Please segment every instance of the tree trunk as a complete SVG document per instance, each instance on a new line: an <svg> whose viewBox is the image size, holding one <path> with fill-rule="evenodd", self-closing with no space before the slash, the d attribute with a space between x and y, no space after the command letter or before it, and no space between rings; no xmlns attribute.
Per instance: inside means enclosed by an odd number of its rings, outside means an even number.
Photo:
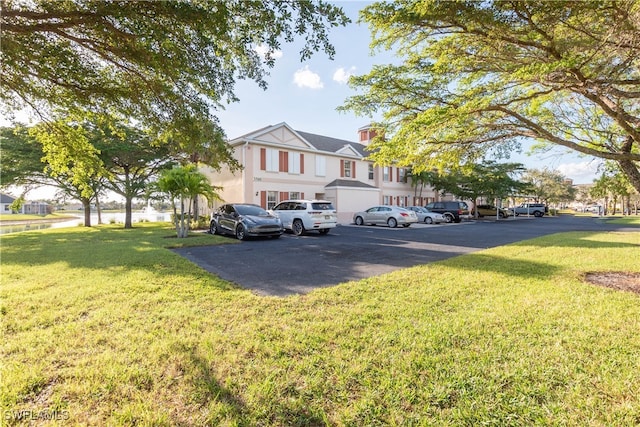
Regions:
<svg viewBox="0 0 640 427"><path fill-rule="evenodd" d="M125 220L124 229L132 229L132 199L133 197L131 188L130 167L126 166L124 167L125 189Z"/></svg>
<svg viewBox="0 0 640 427"><path fill-rule="evenodd" d="M198 222L199 216L199 197L196 196L193 200L193 211L194 209L193 216L194 221L197 225Z"/></svg>
<svg viewBox="0 0 640 427"><path fill-rule="evenodd" d="M84 214L84 226L87 227L91 227L91 208L90 199L84 198L82 198L81 201L83 206Z"/></svg>
<svg viewBox="0 0 640 427"><path fill-rule="evenodd" d="M125 219L124 228L127 229L131 229L132 227L132 197L128 195L125 198Z"/></svg>
<svg viewBox="0 0 640 427"><path fill-rule="evenodd" d="M98 219L98 224L102 224L101 212L101 208L98 195L96 192L95 198L96 202L96 206Z"/></svg>
<svg viewBox="0 0 640 427"><path fill-rule="evenodd" d="M184 199L182 196L181 199L180 203L181 209L180 220L177 227L177 237L180 238L186 238L188 235L188 218L185 218L185 208Z"/></svg>

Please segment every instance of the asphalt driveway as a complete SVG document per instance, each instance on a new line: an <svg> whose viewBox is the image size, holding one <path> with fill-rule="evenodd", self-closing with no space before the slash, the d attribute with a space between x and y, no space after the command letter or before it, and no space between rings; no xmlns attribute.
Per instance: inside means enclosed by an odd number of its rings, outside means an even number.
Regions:
<svg viewBox="0 0 640 427"><path fill-rule="evenodd" d="M217 276L262 295L282 296L306 293L314 289L374 276L400 269L444 259L489 248L558 232L575 231L603 231L619 229L608 221L592 217L561 216L538 218L519 218L497 221L474 221L451 224L432 225L416 224L408 228L393 229L377 226L340 225L325 236L314 232L304 236L296 236L286 233L279 239L258 239L232 244L175 249L177 253Z"/></svg>

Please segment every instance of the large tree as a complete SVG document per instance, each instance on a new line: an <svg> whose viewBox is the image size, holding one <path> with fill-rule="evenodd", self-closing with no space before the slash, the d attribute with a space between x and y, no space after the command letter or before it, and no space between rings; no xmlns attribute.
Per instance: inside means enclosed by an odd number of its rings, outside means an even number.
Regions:
<svg viewBox="0 0 640 427"><path fill-rule="evenodd" d="M544 169L534 169L528 170L521 179L529 184L527 196L532 196L538 201L542 201L548 204L550 203L569 202L575 199L576 193L576 189L566 177L560 172L546 168Z"/></svg>
<svg viewBox="0 0 640 427"><path fill-rule="evenodd" d="M25 194L32 189L44 185L56 186L63 195L79 200L83 204L85 226L91 226L90 210L92 201L97 202L98 195L103 188L104 172L101 162L92 146L81 148L87 141L76 128L55 126L51 125L28 128L21 126L0 128L0 144L2 148L2 169L0 187L22 186ZM58 145L63 140L64 144Z"/></svg>
<svg viewBox="0 0 640 427"><path fill-rule="evenodd" d="M527 139L565 147L583 154L615 161L636 188L640 190L640 6L639 0L567 1L477 1L400 0L374 3L363 10L361 20L368 23L373 33L372 48L396 49L401 60L399 64L375 66L369 74L351 78L351 86L364 92L350 97L341 108L372 116L381 114L379 138L371 144L373 158L381 163L398 162L412 166L416 172L437 165L475 161L490 151L502 156L518 148Z"/></svg>
<svg viewBox="0 0 640 427"><path fill-rule="evenodd" d="M322 49L332 57L334 50L328 39L329 27L347 24L348 20L340 8L321 1L304 0L288 2L274 0L256 1L236 0L144 1L90 0L61 1L57 0L0 0L0 24L2 32L0 105L11 111L29 106L45 119L56 110L68 114L92 112L114 112L139 120L145 128L162 130L166 141L182 145L181 151L207 140L218 148L220 155L211 159L219 163L230 159L224 139L214 135L222 132L212 111L236 100L234 86L237 79L254 79L261 88L266 88L265 76L274 64L274 52L297 37L304 37L301 60ZM258 52L266 48L266 56Z"/></svg>
<svg viewBox="0 0 640 427"><path fill-rule="evenodd" d="M166 146L162 145L158 146L157 141L146 132L126 124L117 121L89 127L92 143L99 151L98 156L101 160L108 174L104 182L105 188L125 198L125 215L124 228L132 228L132 204L134 198L141 197L145 194L147 187L160 171L170 168L175 164L175 160Z"/></svg>
<svg viewBox="0 0 640 427"><path fill-rule="evenodd" d="M57 186L63 193L82 201L85 211L85 225L90 226L90 209L92 200L99 207L98 194L107 189L125 198L125 228L132 228L132 202L134 198L144 196L147 186L160 171L190 156L185 153L173 152L168 146L159 144L153 135L112 117L107 120L102 115L99 120L92 121L87 116L75 121L70 117L64 120L39 124L29 129L21 126L0 129L0 135L3 152L3 167L0 186L18 185L28 188L44 185ZM201 147L203 153L207 153L206 147Z"/></svg>
<svg viewBox="0 0 640 427"><path fill-rule="evenodd" d="M490 199L501 199L523 190L527 185L516 179L525 169L523 165L518 163L499 163L492 161L484 161L480 163L475 163L451 170L440 172L434 171L426 173L425 179L434 189L444 193L449 193L463 200L472 200L474 205L478 205L478 198L483 197Z"/></svg>

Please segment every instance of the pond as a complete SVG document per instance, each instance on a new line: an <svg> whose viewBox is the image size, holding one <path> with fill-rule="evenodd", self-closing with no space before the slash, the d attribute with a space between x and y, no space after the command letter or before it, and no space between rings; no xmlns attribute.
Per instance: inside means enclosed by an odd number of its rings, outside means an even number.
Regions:
<svg viewBox="0 0 640 427"><path fill-rule="evenodd" d="M5 234L53 228L58 228L75 227L83 224L84 218L81 214L74 219L62 221L55 221L49 222L42 220L38 220L21 224L0 226L0 234ZM132 212L132 223L143 221L156 222L169 222L171 217L171 212L163 212L152 211L148 212ZM124 224L125 212L110 212L108 213L102 213L102 224L116 223L120 223ZM98 214L91 214L91 225L98 225Z"/></svg>

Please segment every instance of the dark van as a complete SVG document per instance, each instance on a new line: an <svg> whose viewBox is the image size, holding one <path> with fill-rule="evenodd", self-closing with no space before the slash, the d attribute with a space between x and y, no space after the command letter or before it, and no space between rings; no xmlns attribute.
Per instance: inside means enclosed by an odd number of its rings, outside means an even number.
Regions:
<svg viewBox="0 0 640 427"><path fill-rule="evenodd" d="M469 210L468 206L465 202L459 201L444 201L442 202L433 202L426 205L425 207L430 210L434 212L440 213L444 216L447 223L455 222L458 223L460 222L462 218L469 218Z"/></svg>

